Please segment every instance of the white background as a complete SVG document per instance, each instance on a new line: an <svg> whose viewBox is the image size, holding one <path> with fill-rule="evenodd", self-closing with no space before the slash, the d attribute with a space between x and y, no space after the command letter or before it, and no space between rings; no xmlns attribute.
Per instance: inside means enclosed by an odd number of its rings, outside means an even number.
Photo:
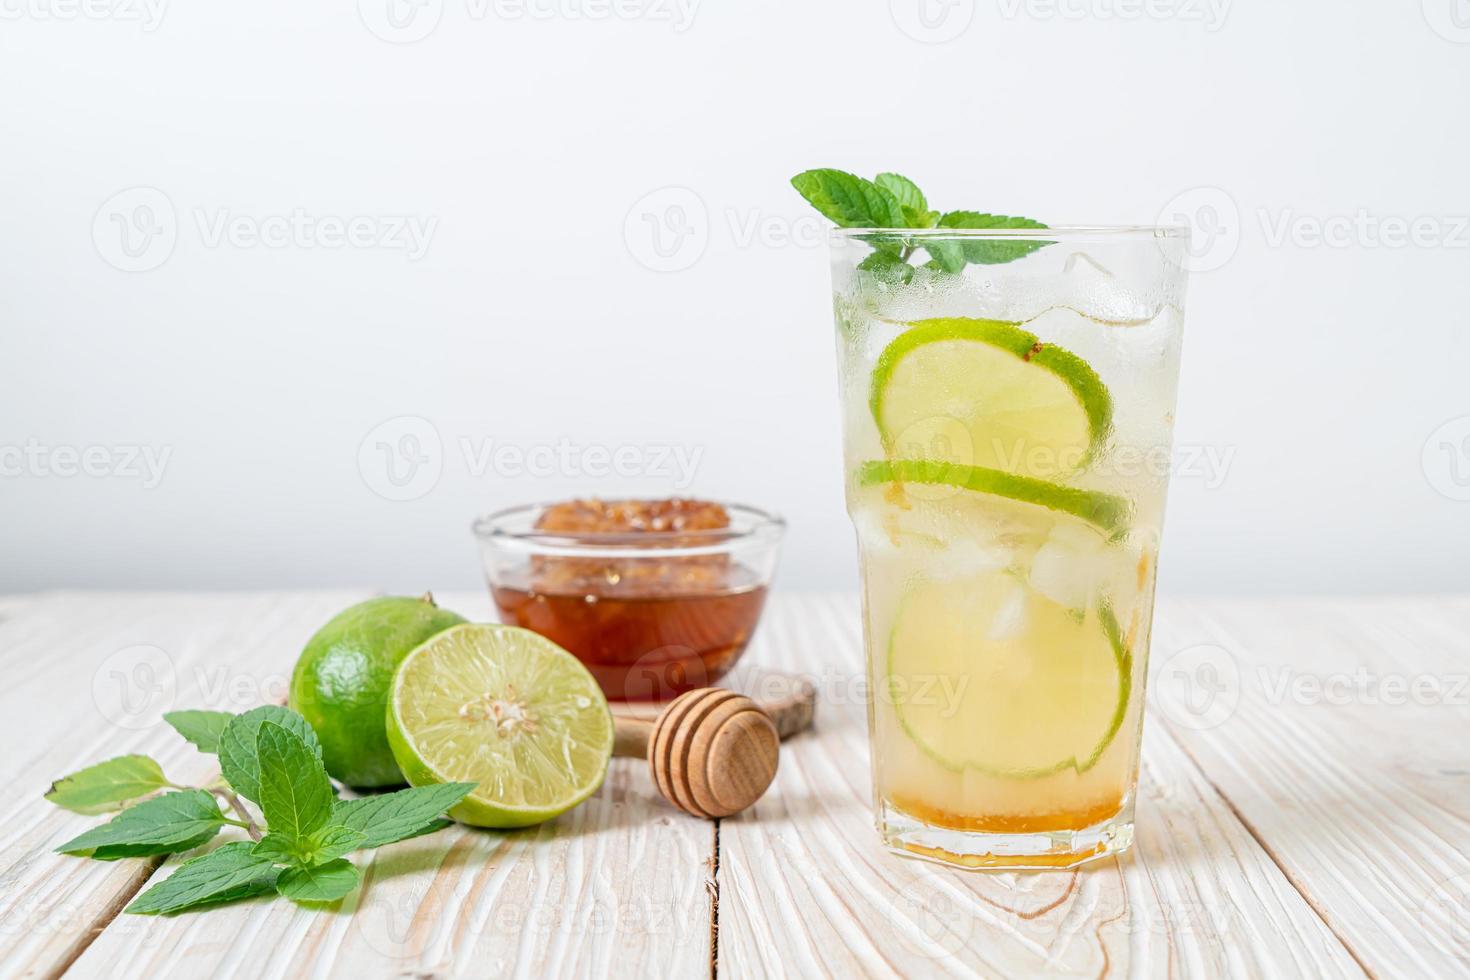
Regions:
<svg viewBox="0 0 1470 980"><path fill-rule="evenodd" d="M809 166L908 173L940 207L1019 213L1055 223L1194 220L1205 248L1190 293L1177 441L1199 457L1175 480L1163 559L1164 589L1187 592L1458 591L1470 582L1470 344L1470 126L1470 4L1463 0L1215 0L930 0L877 1L485 0L388 1L0 0L0 337L0 588L358 585L402 591L474 585L480 572L467 526L473 515L505 504L591 492L695 492L772 506L792 521L780 582L786 588L853 586L855 554L842 506L826 259L815 222L786 179ZM464 454L462 444L527 452L566 440L578 467L619 446L644 476L590 481L559 460L542 476ZM248 236L295 212L315 220L364 218L362 243L337 246L330 230L267 246ZM664 445L699 457L691 486L656 458ZM401 487L388 480L386 453L429 460ZM1313 223L1363 215L1334 245L1312 240ZM167 456L156 486L129 447ZM67 451L92 448L92 474L68 475ZM410 250L392 229L405 216L428 235ZM1391 230L1422 218L1417 244Z"/></svg>

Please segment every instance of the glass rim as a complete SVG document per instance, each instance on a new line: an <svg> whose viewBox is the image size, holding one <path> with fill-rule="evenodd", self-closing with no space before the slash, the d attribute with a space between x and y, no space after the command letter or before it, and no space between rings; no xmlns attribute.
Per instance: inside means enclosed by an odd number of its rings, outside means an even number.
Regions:
<svg viewBox="0 0 1470 980"><path fill-rule="evenodd" d="M842 240L851 239L864 241L875 238L946 239L950 238L1046 240L1078 240L1104 238L1189 239L1191 230L1188 225L1063 225L1044 228L926 228L920 229L857 227L834 227L829 230L830 238Z"/></svg>
<svg viewBox="0 0 1470 980"><path fill-rule="evenodd" d="M716 555L750 545L774 544L783 537L787 522L777 513L747 505L719 500L708 500L723 507L731 517L731 527L705 529L623 532L551 531L529 527L522 529L510 525L518 518L524 520L559 501L543 502L511 506L481 516L472 523L471 529L482 544L510 551L567 557L671 558Z"/></svg>

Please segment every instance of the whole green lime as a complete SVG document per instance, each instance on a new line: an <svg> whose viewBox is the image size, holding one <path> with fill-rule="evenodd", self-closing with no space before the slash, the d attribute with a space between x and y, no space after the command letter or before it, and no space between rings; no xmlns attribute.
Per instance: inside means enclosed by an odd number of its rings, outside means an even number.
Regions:
<svg viewBox="0 0 1470 980"><path fill-rule="evenodd" d="M311 638L297 661L291 680L289 704L310 722L321 744L327 772L349 786L366 788L399 785L405 781L389 747L385 730L385 714L394 670L410 651L445 629L466 622L461 616L436 606L430 594L422 597L381 597L352 606L332 619Z"/></svg>

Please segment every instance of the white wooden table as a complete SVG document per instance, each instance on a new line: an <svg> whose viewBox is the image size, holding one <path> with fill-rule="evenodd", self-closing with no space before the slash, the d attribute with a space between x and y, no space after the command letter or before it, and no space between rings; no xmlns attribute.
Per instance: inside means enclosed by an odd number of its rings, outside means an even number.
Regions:
<svg viewBox="0 0 1470 980"><path fill-rule="evenodd" d="M822 694L816 731L787 742L775 787L753 811L717 824L686 817L661 803L639 763L619 760L594 799L549 825L509 834L454 828L363 855L364 887L334 912L305 911L277 898L162 919L118 914L131 897L170 868L144 859L102 863L53 855L52 847L96 821L55 809L40 798L53 778L113 754L149 752L175 780L209 777L211 757L198 754L157 719L176 706L241 710L281 696L294 657L313 630L359 593L111 594L65 592L0 598L0 698L5 796L0 812L0 976L261 977L841 976L1470 976L1470 598L1160 602L1134 852L1075 872L983 873L953 871L881 852L871 825L857 602L853 597L785 595L774 600L748 661L815 676ZM476 618L491 615L484 595L440 595L441 603Z"/></svg>

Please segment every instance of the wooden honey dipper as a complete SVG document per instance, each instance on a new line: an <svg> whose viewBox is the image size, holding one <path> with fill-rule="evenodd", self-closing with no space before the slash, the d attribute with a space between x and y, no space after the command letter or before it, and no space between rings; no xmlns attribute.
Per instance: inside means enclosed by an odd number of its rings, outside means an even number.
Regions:
<svg viewBox="0 0 1470 980"><path fill-rule="evenodd" d="M814 692L803 684L792 696L765 706L726 689L704 688L686 692L666 705L654 721L624 716L615 717L615 756L646 758L657 789L671 804L692 815L707 818L730 816L748 807L762 796L774 778L779 763L779 739L810 725L814 708Z"/></svg>

